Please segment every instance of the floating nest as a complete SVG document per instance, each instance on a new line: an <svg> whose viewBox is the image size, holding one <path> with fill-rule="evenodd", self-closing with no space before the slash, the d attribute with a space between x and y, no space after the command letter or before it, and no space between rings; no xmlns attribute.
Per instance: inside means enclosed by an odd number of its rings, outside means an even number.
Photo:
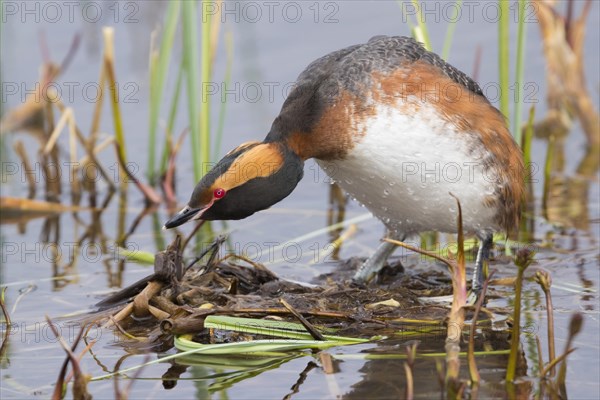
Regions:
<svg viewBox="0 0 600 400"><path fill-rule="evenodd" d="M245 317L260 320L276 320L302 324L315 340L324 340L321 332L333 332L337 335L356 338L370 338L396 334L406 331L426 334L445 332L446 327L444 323L449 309L445 304L429 304L422 301L423 296L451 294L451 283L447 274L433 270L417 275L406 275L400 265L387 267L379 275L376 282L366 285L355 284L350 278L361 260L351 259L343 263L333 273L319 276L314 284L301 284L282 279L262 265L238 255L231 254L217 260L218 250L225 239L221 236L202 254L186 266L182 257L181 242L179 237L164 251L156 254L153 274L108 297L97 304L97 311L85 319L120 332L127 347L143 350L164 351L174 346L174 336L186 335L199 343L221 343L262 339L263 335L232 333L224 334L204 325L209 316Z"/></svg>

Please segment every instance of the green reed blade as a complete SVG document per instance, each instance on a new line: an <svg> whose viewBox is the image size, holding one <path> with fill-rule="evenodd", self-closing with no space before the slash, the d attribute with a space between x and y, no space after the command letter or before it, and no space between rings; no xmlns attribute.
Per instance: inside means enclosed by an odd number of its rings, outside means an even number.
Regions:
<svg viewBox="0 0 600 400"><path fill-rule="evenodd" d="M518 145L521 143L521 120L525 86L523 81L524 77L524 67L525 53L524 55L526 33L525 16L528 0L519 0L518 15L517 51L516 70L516 80L515 84L516 92L516 97L514 106L513 121L513 136Z"/></svg>
<svg viewBox="0 0 600 400"><path fill-rule="evenodd" d="M444 60L448 60L449 55L453 40L453 38L456 27L461 6L462 6L462 0L455 0L455 8L452 10L454 11L448 24L446 32L444 44L442 52L442 57Z"/></svg>
<svg viewBox="0 0 600 400"><path fill-rule="evenodd" d="M500 15L498 26L498 58L500 97L500 111L507 119L509 116L509 66L510 56L509 51L510 35L509 31L510 15L510 2L505 0L498 0Z"/></svg>
<svg viewBox="0 0 600 400"><path fill-rule="evenodd" d="M164 84L169 68L175 33L179 19L180 7L180 2L176 1L172 1L168 3L164 26L164 31L159 52L160 53L151 55L150 84L149 142L148 153L148 161L147 172L150 182L154 184L155 178L156 134L158 126L159 112Z"/></svg>
<svg viewBox="0 0 600 400"><path fill-rule="evenodd" d="M188 103L188 110L190 127L191 147L193 165L194 177L196 181L200 180L202 173L202 162L201 157L198 157L198 151L201 143L200 138L200 131L199 120L197 113L199 109L197 73L198 69L198 49L196 23L197 21L195 17L197 11L196 2L190 1L184 1L182 9L183 43L184 60L186 77L186 87Z"/></svg>

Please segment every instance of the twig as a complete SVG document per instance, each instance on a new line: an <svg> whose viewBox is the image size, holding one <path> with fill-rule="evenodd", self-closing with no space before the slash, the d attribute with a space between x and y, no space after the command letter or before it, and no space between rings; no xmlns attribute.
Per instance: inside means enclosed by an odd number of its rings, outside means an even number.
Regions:
<svg viewBox="0 0 600 400"><path fill-rule="evenodd" d="M73 345L73 350L68 345L49 317L46 314L45 318L50 328L63 349L67 354L67 360L71 362L74 377L73 394L74 398L83 399L91 399L91 395L87 391L87 379L82 372L78 360L73 353L83 334L83 327L81 328L77 338ZM53 395L53 399L62 399L62 393L63 385L60 381L64 376L63 369L61 369L61 374L59 374L59 381L58 381ZM66 371L66 360L64 366L64 371Z"/></svg>
<svg viewBox="0 0 600 400"><path fill-rule="evenodd" d="M204 328L204 322L206 315L214 314L214 310L206 310L211 312L204 313L201 317L197 316L194 316L182 318L168 318L161 321L160 325L160 329L162 333L167 334L175 334L177 335L191 333L196 333L202 331Z"/></svg>
<svg viewBox="0 0 600 400"><path fill-rule="evenodd" d="M129 339L140 341L144 340L142 339L137 337L127 332L119 323L115 321L115 318L111 316L110 318L113 324L118 331L124 336Z"/></svg>
<svg viewBox="0 0 600 400"><path fill-rule="evenodd" d="M494 275L495 271L492 271L487 278L484 283L480 295L476 304L474 313L472 318L472 322L470 327L470 331L468 345L468 364L469 368L470 376L472 383L478 384L480 380L480 375L478 370L474 353L475 349L474 339L478 317L486 294L490 279Z"/></svg>
<svg viewBox="0 0 600 400"><path fill-rule="evenodd" d="M30 199L34 199L36 192L36 180L33 174L27 172L29 171L33 171L29 158L25 149L22 141L17 140L13 146L16 154L19 156L23 165L25 171L25 175L28 185L29 190L28 197Z"/></svg>
<svg viewBox="0 0 600 400"><path fill-rule="evenodd" d="M114 322L118 322L124 319L130 315L133 309L133 303L128 303L128 304L104 324L102 328L104 329L108 328L114 324Z"/></svg>
<svg viewBox="0 0 600 400"><path fill-rule="evenodd" d="M114 141L117 157L120 165L126 175L136 186L144 196L147 203L150 204L160 204L162 200L159 194L151 187L139 181L131 172L127 167L125 159L123 158L124 154L118 141Z"/></svg>
<svg viewBox="0 0 600 400"><path fill-rule="evenodd" d="M182 309L182 307L177 305L167 298L163 296L158 295L150 299L150 304L166 312L170 315L174 314L178 311Z"/></svg>
<svg viewBox="0 0 600 400"><path fill-rule="evenodd" d="M347 229L334 240L326 246L324 250L319 251L314 258L310 263L310 265L317 264L321 260L323 260L330 256L336 252L341 248L342 244L356 234L358 229L356 224L351 224Z"/></svg>
<svg viewBox="0 0 600 400"><path fill-rule="evenodd" d="M310 334L314 340L325 341L325 338L319 331L315 329L313 325L308 321L283 298L280 298L280 303L294 315L300 322Z"/></svg>
<svg viewBox="0 0 600 400"><path fill-rule="evenodd" d="M298 393L299 391L300 386L304 383L307 377L309 372L315 368L319 367L318 366L315 362L311 361L309 361L307 365L304 369L299 375L299 378L291 388L289 388L293 391L287 394L283 397L283 400L290 400L294 394Z"/></svg>
<svg viewBox="0 0 600 400"><path fill-rule="evenodd" d="M185 271L189 270L192 266L202 259L204 256L210 252L212 252L206 264L207 270L208 271L213 263L218 253L218 251L227 238L227 235L219 235L209 247L193 260L188 265L185 269ZM187 239L186 242L182 248L183 250L187 244Z"/></svg>
<svg viewBox="0 0 600 400"><path fill-rule="evenodd" d="M449 260L430 251L424 250L418 247L412 246L401 241L388 238L383 238L382 241L392 243L396 245L423 255L429 257L434 258L437 260L442 262L447 265L451 271L454 267L454 263Z"/></svg>
<svg viewBox="0 0 600 400"><path fill-rule="evenodd" d="M171 151L169 159L167 171L166 171L163 183L163 191L165 195L167 203L168 208L171 209L175 208L177 203L176 197L174 191L175 160L178 153L182 145L187 132L188 132L188 128L186 128L179 137L177 142Z"/></svg>
<svg viewBox="0 0 600 400"><path fill-rule="evenodd" d="M149 214L157 211L157 206L158 205L154 204L144 208L138 215L132 223L129 229L125 235L125 240L131 235L133 234L143 219Z"/></svg>
<svg viewBox="0 0 600 400"><path fill-rule="evenodd" d="M330 375L339 372L339 368L336 367L335 361L331 355L331 354L326 351L320 351L318 354L321 367L323 371L326 375Z"/></svg>
<svg viewBox="0 0 600 400"><path fill-rule="evenodd" d="M252 260L245 256L233 253L231 253L226 255L217 262L218 263L222 262L230 258L234 258L245 262L249 264L258 270L267 272L274 275L274 274L263 265Z"/></svg>
<svg viewBox="0 0 600 400"><path fill-rule="evenodd" d="M564 361L569 354L570 354L577 349L575 348L570 348L564 353L558 357L553 359L541 370L540 374L540 378L544 378L551 370L553 370L556 365L562 361Z"/></svg>
<svg viewBox="0 0 600 400"><path fill-rule="evenodd" d="M379 324L387 326L388 324L382 321L368 318L358 318L349 314L340 312L313 310L302 311L306 314L317 317L330 318L341 318L354 321L373 323ZM218 309L216 313L254 314L258 314L262 315L267 314L278 314L289 315L290 311L285 308L244 308L232 309L228 308L226 309Z"/></svg>
<svg viewBox="0 0 600 400"><path fill-rule="evenodd" d="M46 156L51 152L62 131L71 117L73 112L72 108L66 108L62 113L61 117L55 127L47 141L46 145L42 151L42 154Z"/></svg>
<svg viewBox="0 0 600 400"><path fill-rule="evenodd" d="M149 307L149 300L161 291L164 285L164 282L154 281L150 281L144 289L134 298L133 303L133 309L132 311L135 316L139 318L141 317L145 317L151 314Z"/></svg>
<svg viewBox="0 0 600 400"><path fill-rule="evenodd" d="M151 314L157 319L159 320L163 320L169 317L171 315L170 314L158 308L151 305L148 305L148 309Z"/></svg>
<svg viewBox="0 0 600 400"><path fill-rule="evenodd" d="M181 250L184 251L192 238L199 230L202 227L206 221L204 220L200 220L195 227L189 235L184 242L182 247Z"/></svg>
<svg viewBox="0 0 600 400"><path fill-rule="evenodd" d="M115 186L110 177L95 155L109 145L114 139L112 136L108 138L98 146L94 148L90 140L86 140L77 125L73 122L74 133L79 141L86 150L86 155L82 157L77 165L86 166L91 160L111 189L115 189ZM68 108L66 107L58 95L52 99L52 101L62 113ZM103 90L100 90L100 97Z"/></svg>
<svg viewBox="0 0 600 400"><path fill-rule="evenodd" d="M8 349L8 340L11 333L11 325L12 327L11 319L5 304L5 294L8 287L3 287L0 291L0 307L2 311L5 321L5 329L2 341L2 345L0 347L0 359L2 359L6 350Z"/></svg>
<svg viewBox="0 0 600 400"><path fill-rule="evenodd" d="M77 359L80 363L85 354L89 351L91 355L91 349L97 342L97 340L93 339L95 340L90 341L90 343L86 343L86 346L80 353L77 357ZM67 384L70 382L74 375L73 371L71 371L67 376L65 380L65 384Z"/></svg>

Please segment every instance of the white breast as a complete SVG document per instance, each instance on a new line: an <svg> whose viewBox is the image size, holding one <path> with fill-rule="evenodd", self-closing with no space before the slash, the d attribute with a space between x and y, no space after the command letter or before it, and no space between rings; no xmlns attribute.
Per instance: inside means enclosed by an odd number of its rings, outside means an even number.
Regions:
<svg viewBox="0 0 600 400"><path fill-rule="evenodd" d="M350 195L365 206L393 231L409 234L432 230L444 232L457 232L457 202L449 193L459 197L463 212L463 224L466 234L498 229L494 222L495 210L485 205L484 199L494 194L496 176L492 173L493 169L484 169L483 160L487 153L481 145L475 142L472 135L456 131L456 127L439 116L433 108L424 106L413 113L407 113L394 106L377 105L374 114L361 122L359 130L364 134L344 160L327 162L318 160L319 166Z"/></svg>

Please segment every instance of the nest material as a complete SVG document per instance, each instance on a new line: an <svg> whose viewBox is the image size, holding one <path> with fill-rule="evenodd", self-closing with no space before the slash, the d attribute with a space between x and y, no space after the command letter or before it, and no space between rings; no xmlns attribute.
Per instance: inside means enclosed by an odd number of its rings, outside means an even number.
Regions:
<svg viewBox="0 0 600 400"><path fill-rule="evenodd" d="M207 315L223 315L260 318L275 318L293 321L306 318L306 323L335 328L342 334L366 337L381 333L386 326L398 331L399 323L405 327L406 321L418 321L436 323L443 329L443 323L448 311L446 307L425 305L418 300L418 295L428 292L445 280L438 272L433 271L419 278L391 276L398 268L383 273L378 282L369 286L355 284L344 278L353 268L357 260L350 260L334 273L320 277L318 285L304 285L281 279L265 267L241 256L231 254L217 261L215 256L224 238L219 238L199 259L208 256L208 261L200 266L184 266L179 237L164 251L157 254L155 260L155 270L153 274L116 293L97 304L100 314L96 314L96 319L106 319L105 327L113 326L124 333L139 333L168 347L171 341L165 339L165 335L192 333L198 335L206 334L203 323ZM450 285L442 285L447 291Z"/></svg>

